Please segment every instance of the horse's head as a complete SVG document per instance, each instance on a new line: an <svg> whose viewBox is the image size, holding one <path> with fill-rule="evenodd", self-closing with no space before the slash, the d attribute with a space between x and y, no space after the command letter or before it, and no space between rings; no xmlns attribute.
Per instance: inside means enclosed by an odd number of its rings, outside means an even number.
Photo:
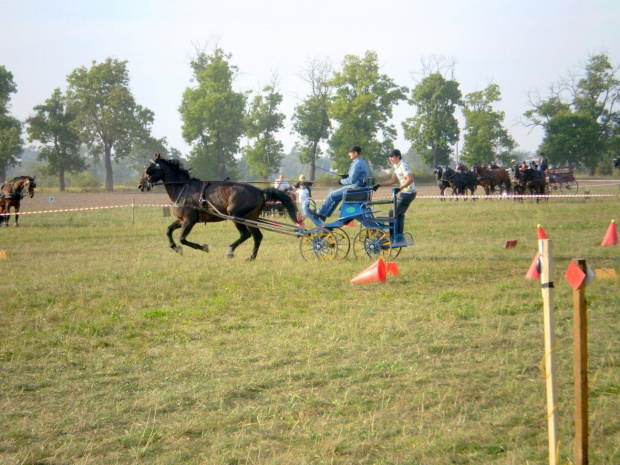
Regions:
<svg viewBox="0 0 620 465"><path fill-rule="evenodd" d="M434 170L435 176L437 181L440 181L442 177L443 172L443 168L441 166L437 166Z"/></svg>
<svg viewBox="0 0 620 465"><path fill-rule="evenodd" d="M31 198L33 198L35 193L34 189L38 186L36 186L35 178L36 180L36 175L33 177L27 177L27 181L24 187L28 188L27 189L28 195Z"/></svg>
<svg viewBox="0 0 620 465"><path fill-rule="evenodd" d="M613 160L612 170L617 168L620 169L620 158L615 157Z"/></svg>
<svg viewBox="0 0 620 465"><path fill-rule="evenodd" d="M442 167L442 174L440 180L444 181L448 181L456 172L451 168L448 166L444 167Z"/></svg>
<svg viewBox="0 0 620 465"><path fill-rule="evenodd" d="M146 165L144 169L143 173L139 182L138 189L143 192L144 191L150 191L153 186L153 184L163 179L163 172L161 164L163 160L160 154L157 154L153 159L149 160Z"/></svg>

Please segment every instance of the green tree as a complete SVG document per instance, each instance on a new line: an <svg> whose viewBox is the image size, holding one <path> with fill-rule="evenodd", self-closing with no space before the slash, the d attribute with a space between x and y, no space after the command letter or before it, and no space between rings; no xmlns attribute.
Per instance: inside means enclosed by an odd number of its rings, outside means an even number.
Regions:
<svg viewBox="0 0 620 465"><path fill-rule="evenodd" d="M550 163L558 165L570 164L576 166L580 165L585 167L593 173L600 160L600 127L589 115L583 112L574 112L570 110L564 110L555 114L546 126L546 133L541 146Z"/></svg>
<svg viewBox="0 0 620 465"><path fill-rule="evenodd" d="M329 138L331 126L329 115L329 109L332 89L329 83L332 71L332 67L329 61L316 59L309 62L301 77L310 87L310 94L295 108L293 116L293 131L299 135L302 140L296 145L301 163L310 165L310 172L309 179L314 181L316 173L316 162L321 153L320 144Z"/></svg>
<svg viewBox="0 0 620 465"><path fill-rule="evenodd" d="M94 60L90 69L82 66L70 73L67 79L69 85L67 91L68 111L76 115L74 124L82 140L88 147L96 162L103 156L106 175L105 190L113 191L114 184L113 179L112 160L119 160L127 156L136 142L149 137L151 125L154 117L152 111L137 104L129 87L129 76L126 61L109 58L98 65Z"/></svg>
<svg viewBox="0 0 620 465"><path fill-rule="evenodd" d="M56 88L51 97L43 104L34 107L35 115L27 119L28 126L27 130L29 142L37 141L43 144L38 148L39 154L37 159L48 162L42 169L44 175L59 176L60 191L64 191L66 186L65 174L69 172L80 172L86 168L86 164L80 153L80 141L79 136L72 125L75 119L75 115L67 111L65 98L58 87Z"/></svg>
<svg viewBox="0 0 620 465"><path fill-rule="evenodd" d="M505 116L504 112L496 111L493 107L493 103L501 101L501 93L498 84L492 84L482 91L476 91L468 94L464 97L462 110L465 118L465 126L464 147L460 158L465 162L470 165L496 161L506 162L516 144L503 125Z"/></svg>
<svg viewBox="0 0 620 465"><path fill-rule="evenodd" d="M458 140L459 134L458 122L454 115L456 106L460 104L461 94L459 83L451 79L446 79L440 72L434 72L422 79L412 91L409 102L417 108L416 116L406 119L403 125L406 139L410 141L420 154L423 160L430 168L443 164L448 164L452 145Z"/></svg>
<svg viewBox="0 0 620 465"><path fill-rule="evenodd" d="M9 168L19 164L19 155L23 152L22 126L19 120L9 115L11 94L17 92L17 87L13 80L13 74L0 64L0 181L6 180L6 173Z"/></svg>
<svg viewBox="0 0 620 465"><path fill-rule="evenodd" d="M194 79L197 83L196 87L189 87L185 90L179 110L183 121L182 132L184 140L193 146L189 158L195 174L207 178L223 179L227 176L235 177L236 162L234 157L239 151L240 139L244 133L244 112L247 98L245 94L233 91L232 84L238 68L229 64L230 56L217 47L211 55L199 50L191 63Z"/></svg>
<svg viewBox="0 0 620 465"><path fill-rule="evenodd" d="M575 164L587 168L591 174L600 162L619 153L618 140L620 116L618 105L620 98L620 81L617 67L613 67L606 55L592 55L582 71L575 72L551 87L550 97L546 99L529 100L533 108L524 113L526 126L539 126L546 132L542 147L551 162L562 163L568 160ZM565 131L564 135L558 132ZM589 140L583 140L587 136Z"/></svg>
<svg viewBox="0 0 620 465"><path fill-rule="evenodd" d="M389 122L393 114L393 107L400 101L406 99L407 88L396 85L390 77L379 72L378 55L374 52L368 51L363 58L352 55L345 56L342 69L336 72L329 84L335 89L328 115L338 124L329 141L329 154L336 169L345 172L351 162L347 154L350 146L359 145L363 150L364 158L376 166L384 166L387 153L393 148L393 142L396 136L396 128Z"/></svg>
<svg viewBox="0 0 620 465"><path fill-rule="evenodd" d="M272 84L264 87L261 94L255 96L250 105L245 125L246 130L245 135L254 141L253 145L246 146L243 151L248 164L250 173L265 178L279 170L284 153L282 142L276 139L276 133L284 127L285 115L277 111L282 101L282 95L276 91L276 80L275 76Z"/></svg>

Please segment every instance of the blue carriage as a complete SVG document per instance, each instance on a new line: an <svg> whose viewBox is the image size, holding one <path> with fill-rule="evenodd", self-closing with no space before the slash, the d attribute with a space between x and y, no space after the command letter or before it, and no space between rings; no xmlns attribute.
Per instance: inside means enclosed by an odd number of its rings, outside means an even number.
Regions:
<svg viewBox="0 0 620 465"><path fill-rule="evenodd" d="M316 224L317 228L307 230L301 238L300 249L303 259L324 261L335 259L344 259L349 253L352 247L356 258L372 258L370 259L397 257L403 248L411 245L415 242L411 233L397 234L399 218L395 215L397 190L392 190L392 199L372 200L373 190L369 186L347 190L340 207L340 215L335 221L325 222L313 216L307 217ZM355 220L361 225L352 241L344 229ZM378 208L389 208L387 214Z"/></svg>

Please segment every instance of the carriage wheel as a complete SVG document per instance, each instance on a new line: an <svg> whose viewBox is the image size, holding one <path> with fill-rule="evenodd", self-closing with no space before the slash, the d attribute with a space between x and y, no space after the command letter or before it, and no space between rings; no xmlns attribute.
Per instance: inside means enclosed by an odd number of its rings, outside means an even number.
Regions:
<svg viewBox="0 0 620 465"><path fill-rule="evenodd" d="M574 181L567 182L565 186L565 188L568 192L576 194L577 193L578 193L579 188L578 183L576 180L572 180Z"/></svg>
<svg viewBox="0 0 620 465"><path fill-rule="evenodd" d="M350 250L351 244L350 238L346 232L338 227L331 230L332 233L336 236L337 240L337 245L338 251L336 257L339 260L345 259Z"/></svg>
<svg viewBox="0 0 620 465"><path fill-rule="evenodd" d="M319 261L323 262L333 260L338 254L338 240L332 232L323 228L319 228L308 231L305 235L301 237L300 244L300 251L303 258L307 261Z"/></svg>
<svg viewBox="0 0 620 465"><path fill-rule="evenodd" d="M392 251L390 239L383 230L376 228L364 228L358 233L353 241L353 248L356 258L368 258L375 259L379 257L386 259L388 259Z"/></svg>

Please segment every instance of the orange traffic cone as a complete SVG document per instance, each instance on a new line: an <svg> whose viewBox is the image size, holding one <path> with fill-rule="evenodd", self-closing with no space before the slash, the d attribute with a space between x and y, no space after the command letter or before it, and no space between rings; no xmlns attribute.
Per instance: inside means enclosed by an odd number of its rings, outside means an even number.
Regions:
<svg viewBox="0 0 620 465"><path fill-rule="evenodd" d="M615 220L611 220L611 223L601 244L601 246L608 246L617 245L618 241L618 235Z"/></svg>
<svg viewBox="0 0 620 465"><path fill-rule="evenodd" d="M540 279L541 276L538 267L539 267L540 253L541 252L537 252L528 270L525 275L525 279Z"/></svg>
<svg viewBox="0 0 620 465"><path fill-rule="evenodd" d="M386 265L386 274L392 274L396 276L400 275L399 274L399 270L398 266L396 262L387 262Z"/></svg>
<svg viewBox="0 0 620 465"><path fill-rule="evenodd" d="M351 278L351 283L357 284L364 283L368 283L377 281L386 282L386 265L382 257L372 265L360 273L352 279Z"/></svg>
<svg viewBox="0 0 620 465"><path fill-rule="evenodd" d="M538 239L548 239L549 237L539 223L537 226Z"/></svg>

